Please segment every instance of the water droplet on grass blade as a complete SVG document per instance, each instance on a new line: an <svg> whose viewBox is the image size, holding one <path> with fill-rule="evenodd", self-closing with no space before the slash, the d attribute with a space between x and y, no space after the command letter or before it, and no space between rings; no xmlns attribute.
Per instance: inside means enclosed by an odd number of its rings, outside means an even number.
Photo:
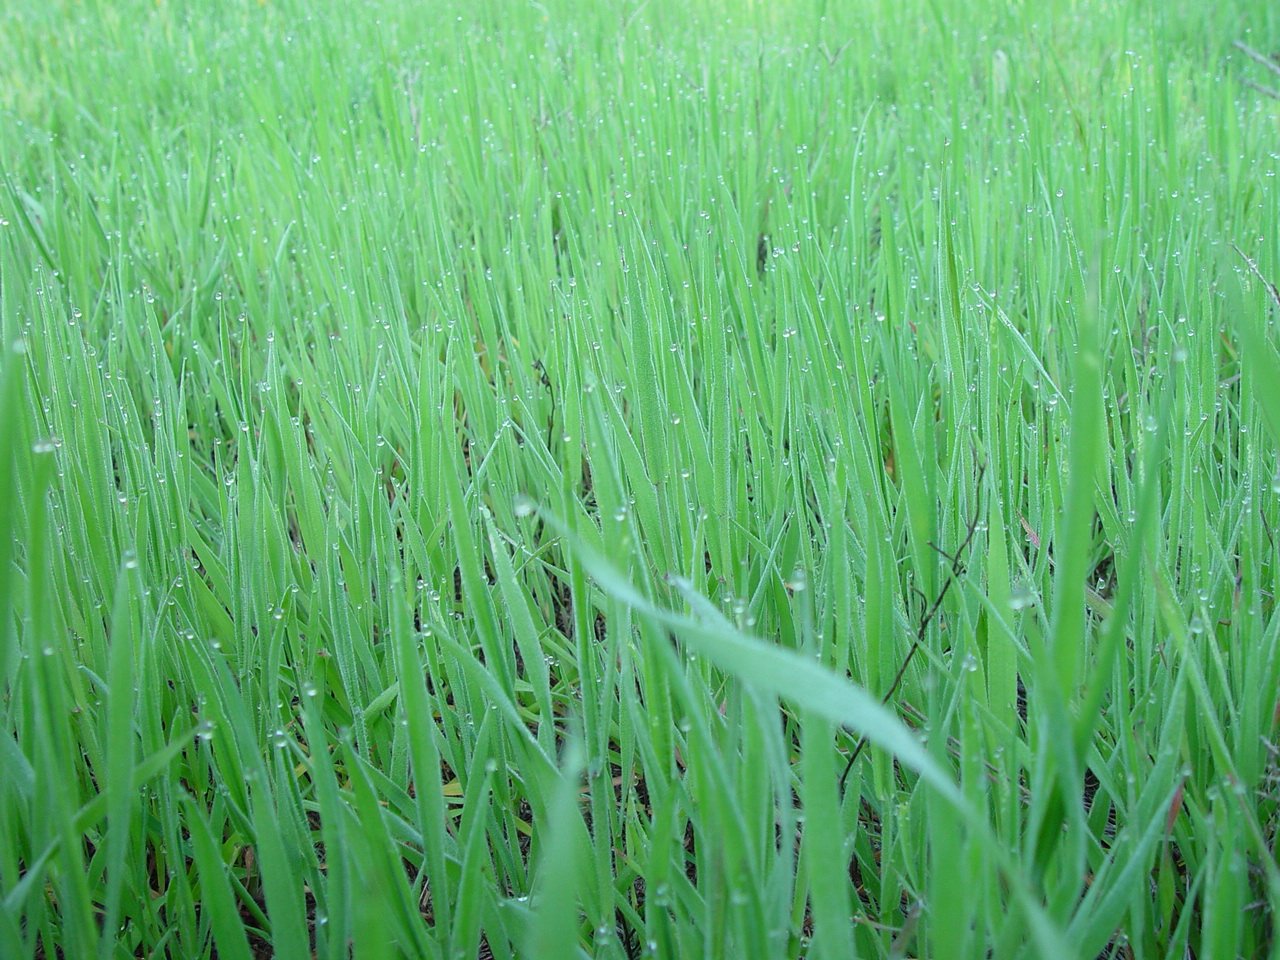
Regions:
<svg viewBox="0 0 1280 960"><path fill-rule="evenodd" d="M1020 611L1035 605L1037 599L1036 594L1026 582L1020 582L1015 584L1010 594L1008 603L1011 610Z"/></svg>

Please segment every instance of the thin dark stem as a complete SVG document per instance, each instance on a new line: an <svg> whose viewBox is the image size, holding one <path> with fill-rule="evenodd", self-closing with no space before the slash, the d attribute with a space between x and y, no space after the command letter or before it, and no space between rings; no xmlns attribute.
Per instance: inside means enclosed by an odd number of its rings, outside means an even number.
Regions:
<svg viewBox="0 0 1280 960"><path fill-rule="evenodd" d="M1244 261L1258 281L1263 285L1276 305L1280 308L1280 287L1263 275L1255 260L1246 254L1236 243L1232 242L1232 248L1240 258Z"/></svg>
<svg viewBox="0 0 1280 960"><path fill-rule="evenodd" d="M980 524L980 506L975 503L974 512L967 526L964 538L951 554L930 542L933 549L948 561L947 575L939 591L920 621L914 639L891 684L881 700L882 705L887 705L897 692L913 659L925 640L930 625L937 616L951 587L965 573L963 559L973 541ZM843 797L848 778L854 765L866 746L867 740L864 734L858 740L851 754L840 780L840 792ZM985 464L978 466L976 489L976 498L980 503L982 484L985 472Z"/></svg>
<svg viewBox="0 0 1280 960"><path fill-rule="evenodd" d="M555 392L545 367L540 358L534 360L533 369L539 374L539 381L548 393L551 405L551 414L548 421L546 446L549 452L552 448L555 427L556 407L556 401Z"/></svg>
<svg viewBox="0 0 1280 960"><path fill-rule="evenodd" d="M1280 99L1280 90L1251 80L1243 80L1245 86L1274 99Z"/></svg>
<svg viewBox="0 0 1280 960"><path fill-rule="evenodd" d="M1251 59L1265 67L1275 74L1280 75L1280 63L1269 57L1259 51L1240 41L1234 41L1233 45Z"/></svg>

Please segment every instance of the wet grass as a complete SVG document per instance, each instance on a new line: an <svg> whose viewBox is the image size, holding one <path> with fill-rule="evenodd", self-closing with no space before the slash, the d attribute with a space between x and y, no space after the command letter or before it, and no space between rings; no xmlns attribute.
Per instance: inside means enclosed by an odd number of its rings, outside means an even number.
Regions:
<svg viewBox="0 0 1280 960"><path fill-rule="evenodd" d="M0 948L4 958L787 957L1257 957L1275 954L1280 624L1274 593L1280 555L1279 104L1253 86L1267 71L1233 47L1280 48L1280 8L1261 3L1037 2L522 3L24 2L0 10Z"/></svg>

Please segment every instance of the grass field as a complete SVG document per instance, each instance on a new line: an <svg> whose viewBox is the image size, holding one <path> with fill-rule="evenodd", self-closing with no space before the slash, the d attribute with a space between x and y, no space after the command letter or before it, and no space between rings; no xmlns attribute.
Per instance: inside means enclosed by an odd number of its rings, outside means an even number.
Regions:
<svg viewBox="0 0 1280 960"><path fill-rule="evenodd" d="M1280 101L1255 88L1277 78L1232 45L1280 49L1280 5L1259 0L865 0L339 3L334 0L9 0L0 24L0 958L760 958L1255 958L1278 955L1280 803L1280 292Z"/></svg>

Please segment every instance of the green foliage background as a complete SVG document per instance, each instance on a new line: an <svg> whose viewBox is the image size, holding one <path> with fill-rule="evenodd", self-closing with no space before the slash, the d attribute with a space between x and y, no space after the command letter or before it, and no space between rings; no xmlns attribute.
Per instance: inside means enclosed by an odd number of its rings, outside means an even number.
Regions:
<svg viewBox="0 0 1280 960"><path fill-rule="evenodd" d="M897 957L1256 957L1275 954L1276 861L1280 381L1275 301L1262 278L1280 278L1277 106L1240 82L1258 70L1229 46L1280 47L1280 7L1255 1L617 3L15 2L0 10L0 955L7 957ZM897 686L892 685L933 602L945 592ZM870 745L839 784L859 737Z"/></svg>

